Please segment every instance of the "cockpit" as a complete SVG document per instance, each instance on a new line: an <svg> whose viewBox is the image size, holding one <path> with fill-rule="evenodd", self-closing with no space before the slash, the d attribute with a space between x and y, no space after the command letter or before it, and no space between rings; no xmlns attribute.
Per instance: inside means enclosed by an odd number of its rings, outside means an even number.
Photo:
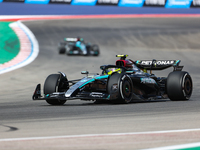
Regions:
<svg viewBox="0 0 200 150"><path fill-rule="evenodd" d="M101 71L102 69L102 74L105 75L110 75L116 72L117 73L121 73L125 71L123 67L118 66L114 65L102 65L104 66L100 66Z"/></svg>

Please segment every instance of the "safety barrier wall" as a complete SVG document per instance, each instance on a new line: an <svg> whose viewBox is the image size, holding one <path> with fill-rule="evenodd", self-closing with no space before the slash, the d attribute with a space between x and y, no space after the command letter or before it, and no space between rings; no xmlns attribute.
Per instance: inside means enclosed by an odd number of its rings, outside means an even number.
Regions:
<svg viewBox="0 0 200 150"><path fill-rule="evenodd" d="M181 8L200 7L200 0L0 0L0 2L17 2L33 4L56 4L54 3L60 4L79 5L88 5L92 6L97 5L111 5L125 7L156 7L175 8Z"/></svg>

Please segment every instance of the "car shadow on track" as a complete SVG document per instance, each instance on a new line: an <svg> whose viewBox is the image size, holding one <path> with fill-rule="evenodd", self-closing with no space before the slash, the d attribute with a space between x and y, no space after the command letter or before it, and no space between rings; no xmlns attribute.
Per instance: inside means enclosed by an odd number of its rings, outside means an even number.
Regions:
<svg viewBox="0 0 200 150"><path fill-rule="evenodd" d="M102 106L118 105L133 105L145 103L151 103L166 102L171 100L152 100L150 101L135 101L128 104L121 103L117 103L110 101L103 101L87 102L80 101L78 102L76 101L75 103L69 102L71 103L67 103L67 102L63 105L48 105L50 104L44 105L40 105L43 106L48 106L53 107L58 106L62 107L61 106L65 107L63 106L100 106L104 105Z"/></svg>

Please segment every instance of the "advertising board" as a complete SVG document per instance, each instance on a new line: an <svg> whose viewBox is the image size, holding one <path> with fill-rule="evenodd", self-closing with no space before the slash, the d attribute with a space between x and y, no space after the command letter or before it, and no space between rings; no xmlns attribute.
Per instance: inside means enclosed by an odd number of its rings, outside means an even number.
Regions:
<svg viewBox="0 0 200 150"><path fill-rule="evenodd" d="M144 3L144 0L120 0L118 6L132 7L142 7Z"/></svg>
<svg viewBox="0 0 200 150"><path fill-rule="evenodd" d="M72 0L71 5L87 5L94 6L95 5L97 0Z"/></svg>
<svg viewBox="0 0 200 150"><path fill-rule="evenodd" d="M192 0L168 0L166 3L165 8L190 8L190 7Z"/></svg>
<svg viewBox="0 0 200 150"><path fill-rule="evenodd" d="M200 7L200 0L193 0L191 4L191 7Z"/></svg>
<svg viewBox="0 0 200 150"><path fill-rule="evenodd" d="M97 0L96 6L97 5L118 5L119 0Z"/></svg>
<svg viewBox="0 0 200 150"><path fill-rule="evenodd" d="M145 0L143 7L144 6L153 6L160 7L164 7L166 3L166 0Z"/></svg>
<svg viewBox="0 0 200 150"><path fill-rule="evenodd" d="M26 0L3 0L3 2L24 2Z"/></svg>
<svg viewBox="0 0 200 150"><path fill-rule="evenodd" d="M53 3L62 4L70 4L71 2L71 0L50 0L49 3Z"/></svg>
<svg viewBox="0 0 200 150"><path fill-rule="evenodd" d="M48 4L49 2L49 0L25 0L25 3L38 4Z"/></svg>

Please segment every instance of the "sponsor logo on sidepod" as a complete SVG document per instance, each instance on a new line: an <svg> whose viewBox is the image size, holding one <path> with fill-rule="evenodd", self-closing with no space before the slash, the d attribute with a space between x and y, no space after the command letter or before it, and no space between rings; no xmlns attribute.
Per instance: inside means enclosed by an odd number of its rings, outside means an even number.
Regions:
<svg viewBox="0 0 200 150"><path fill-rule="evenodd" d="M141 83L147 83L152 84L156 83L155 80L154 80L150 78L141 78Z"/></svg>

